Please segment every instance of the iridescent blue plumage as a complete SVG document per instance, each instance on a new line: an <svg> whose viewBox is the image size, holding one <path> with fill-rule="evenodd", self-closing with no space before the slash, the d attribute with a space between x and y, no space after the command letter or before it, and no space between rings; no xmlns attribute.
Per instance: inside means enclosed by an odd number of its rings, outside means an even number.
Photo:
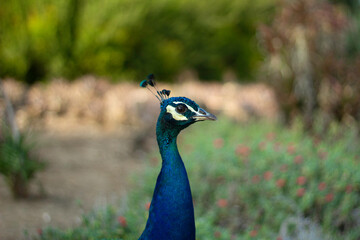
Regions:
<svg viewBox="0 0 360 240"><path fill-rule="evenodd" d="M184 97L174 97L167 99L162 99L160 107L160 114L157 121L156 130L157 141L162 159L162 166L156 184L149 212L149 217L144 231L138 240L195 240L195 227L193 201L189 181L185 167L178 150L176 141L177 137L181 130L198 121L207 120L216 120L216 117L202 109L193 101Z"/></svg>

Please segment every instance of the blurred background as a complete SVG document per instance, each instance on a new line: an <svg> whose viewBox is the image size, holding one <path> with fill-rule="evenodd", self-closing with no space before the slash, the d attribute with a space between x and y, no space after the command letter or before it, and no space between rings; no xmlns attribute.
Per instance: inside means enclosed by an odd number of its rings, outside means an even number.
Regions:
<svg viewBox="0 0 360 240"><path fill-rule="evenodd" d="M0 239L137 239L145 225L152 193L161 164L155 139L155 123L160 109L156 98L137 84L150 73L154 73L160 88L172 89L171 96L186 96L219 117L217 122L196 124L184 132L179 139L180 149L189 174L196 210L197 239L360 239L360 175L357 170L360 159L359 141L360 129L360 0L263 0L220 1L160 0L109 0L105 1L83 0L17 0L0 2L0 116L2 120L0 145Z"/></svg>

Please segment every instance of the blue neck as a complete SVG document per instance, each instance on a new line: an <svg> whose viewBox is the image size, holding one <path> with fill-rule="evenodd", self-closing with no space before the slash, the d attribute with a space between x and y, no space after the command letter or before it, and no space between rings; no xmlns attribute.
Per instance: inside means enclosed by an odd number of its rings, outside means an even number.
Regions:
<svg viewBox="0 0 360 240"><path fill-rule="evenodd" d="M139 240L195 240L195 227L193 203L189 182L186 170L177 148L176 140L180 130L173 129L172 127L165 124L159 119L157 125L157 139L162 159L162 168L157 180L150 208L149 217L144 231Z"/></svg>

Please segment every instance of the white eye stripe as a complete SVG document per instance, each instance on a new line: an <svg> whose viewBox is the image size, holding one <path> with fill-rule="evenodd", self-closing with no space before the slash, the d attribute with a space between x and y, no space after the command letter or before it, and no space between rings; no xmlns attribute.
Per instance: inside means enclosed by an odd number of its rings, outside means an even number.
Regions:
<svg viewBox="0 0 360 240"><path fill-rule="evenodd" d="M189 110L195 113L197 113L197 111L195 111L192 107L187 104L183 102L174 102L172 103L178 104L182 104L186 105Z"/></svg>
<svg viewBox="0 0 360 240"><path fill-rule="evenodd" d="M166 108L167 112L171 114L174 119L180 121L184 121L188 120L188 118L181 114L177 113L175 107L174 107L170 105L169 104Z"/></svg>

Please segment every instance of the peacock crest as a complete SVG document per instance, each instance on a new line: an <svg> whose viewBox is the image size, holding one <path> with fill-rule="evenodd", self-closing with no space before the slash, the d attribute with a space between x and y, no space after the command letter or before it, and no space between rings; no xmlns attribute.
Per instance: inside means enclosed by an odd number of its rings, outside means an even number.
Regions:
<svg viewBox="0 0 360 240"><path fill-rule="evenodd" d="M164 100L168 99L170 95L171 91L166 89L159 91L156 85L155 77L154 74L149 74L147 77L147 79L144 79L140 84L141 87L146 88L160 101L160 104L162 104ZM153 87L156 93L153 92L150 87Z"/></svg>

